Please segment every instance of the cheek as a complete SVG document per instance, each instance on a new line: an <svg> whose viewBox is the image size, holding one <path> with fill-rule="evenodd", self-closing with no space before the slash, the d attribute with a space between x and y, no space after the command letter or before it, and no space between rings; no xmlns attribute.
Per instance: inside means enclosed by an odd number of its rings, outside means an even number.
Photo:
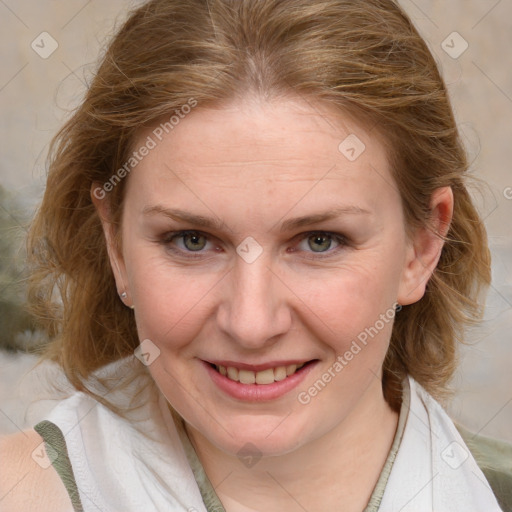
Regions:
<svg viewBox="0 0 512 512"><path fill-rule="evenodd" d="M379 318L381 314L385 314L395 302L397 295L400 270L389 265L382 261L370 262L365 263L362 258L359 262L332 272L327 279L303 281L304 286L301 290L297 290L297 294L301 296L315 314L335 333L344 333L351 336L355 336L364 328L374 324Z"/></svg>
<svg viewBox="0 0 512 512"><path fill-rule="evenodd" d="M383 361L387 351L393 326L400 268L386 259L381 251L379 259L370 258L364 262L362 256L357 263L333 274L327 285L323 283L310 283L301 293L308 298L306 302L315 315L317 325L315 334L329 350L328 360L332 367L336 360L338 366L330 368L335 375L339 376L334 387L339 387L346 392L356 383L371 380L380 373Z"/></svg>
<svg viewBox="0 0 512 512"><path fill-rule="evenodd" d="M157 344L166 344L178 348L185 345L199 333L207 317L205 293L208 288L204 287L202 283L191 283L190 279L183 279L177 278L172 281L172 286L168 286L164 280L157 281L152 286L149 280L141 284L137 291L143 298L137 302L136 316L139 335L145 338L149 338Z"/></svg>
<svg viewBox="0 0 512 512"><path fill-rule="evenodd" d="M140 340L148 338L158 345L166 345L170 348L177 349L189 343L201 329L209 313L208 304L212 299L208 296L214 294L216 284L221 277L212 272L199 274L183 268L177 268L161 258L141 250L139 253L133 252L131 257L127 264L129 285L136 300L135 316Z"/></svg>

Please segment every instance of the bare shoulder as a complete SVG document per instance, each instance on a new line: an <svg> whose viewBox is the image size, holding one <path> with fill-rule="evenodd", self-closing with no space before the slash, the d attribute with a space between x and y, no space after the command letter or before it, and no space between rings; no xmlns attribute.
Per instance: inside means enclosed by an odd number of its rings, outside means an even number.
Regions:
<svg viewBox="0 0 512 512"><path fill-rule="evenodd" d="M59 476L51 464L45 449L43 439L35 430L28 430L16 434L0 437L0 511L5 512L21 512L37 510L41 512L73 512L73 506L65 488Z"/></svg>

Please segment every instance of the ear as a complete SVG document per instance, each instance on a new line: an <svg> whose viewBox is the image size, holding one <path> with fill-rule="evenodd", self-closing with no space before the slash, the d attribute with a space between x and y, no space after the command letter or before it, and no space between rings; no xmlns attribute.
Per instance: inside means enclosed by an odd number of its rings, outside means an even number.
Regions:
<svg viewBox="0 0 512 512"><path fill-rule="evenodd" d="M116 230L112 220L109 198L100 183L93 182L91 188L91 198L100 218L105 236L107 249L111 266L115 279L118 293L125 304L131 304L131 297L125 283L127 283L125 266L121 251L116 240ZM125 298L120 295L126 293Z"/></svg>
<svg viewBox="0 0 512 512"><path fill-rule="evenodd" d="M454 199L451 187L437 188L432 195L430 203L430 217L428 226L418 228L411 239L406 258L405 267L402 275L397 302L402 305L412 304L420 300L424 295L428 281L432 275L438 263L444 243L444 238L448 233L453 214Z"/></svg>

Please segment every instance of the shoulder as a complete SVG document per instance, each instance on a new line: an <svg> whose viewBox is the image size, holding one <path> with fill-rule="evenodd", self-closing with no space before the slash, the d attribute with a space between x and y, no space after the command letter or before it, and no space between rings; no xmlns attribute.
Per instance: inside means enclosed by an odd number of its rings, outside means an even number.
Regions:
<svg viewBox="0 0 512 512"><path fill-rule="evenodd" d="M37 510L41 512L73 511L73 507L67 492L59 476L51 464L42 437L34 430L28 430L16 434L0 438L0 489L1 511L6 512L19 512Z"/></svg>
<svg viewBox="0 0 512 512"><path fill-rule="evenodd" d="M500 505L505 512L512 511L512 444L496 439L473 433L460 425L456 424L457 429L489 483Z"/></svg>

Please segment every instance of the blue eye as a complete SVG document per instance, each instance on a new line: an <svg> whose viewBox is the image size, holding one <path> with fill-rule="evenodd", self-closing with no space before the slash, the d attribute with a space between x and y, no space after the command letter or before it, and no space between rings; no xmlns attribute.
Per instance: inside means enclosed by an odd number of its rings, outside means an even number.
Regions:
<svg viewBox="0 0 512 512"><path fill-rule="evenodd" d="M300 249L293 248L290 252L303 252L311 255L303 256L306 259L320 259L330 257L336 254L347 245L347 241L345 237L336 233L317 231L299 235L301 241L297 245ZM205 250L211 242L208 234L194 230L186 230L177 232L167 233L162 240L163 245L170 251L179 256L191 259L198 258L202 258L210 251ZM332 249L333 243L338 244Z"/></svg>

